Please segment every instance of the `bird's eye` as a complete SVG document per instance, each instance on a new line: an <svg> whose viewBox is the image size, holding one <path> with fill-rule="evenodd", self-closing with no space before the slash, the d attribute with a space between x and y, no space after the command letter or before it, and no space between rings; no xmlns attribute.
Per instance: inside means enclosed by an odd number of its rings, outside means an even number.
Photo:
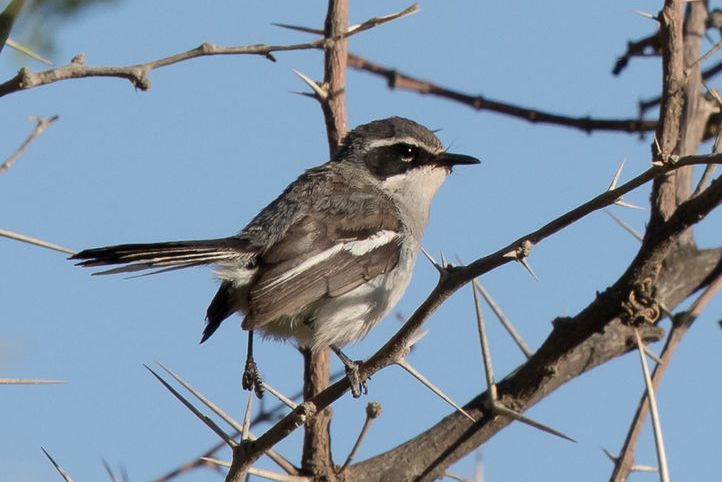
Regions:
<svg viewBox="0 0 722 482"><path fill-rule="evenodd" d="M406 144L399 144L397 147L397 151L401 160L406 163L413 162L417 158L419 151L418 147L412 145Z"/></svg>

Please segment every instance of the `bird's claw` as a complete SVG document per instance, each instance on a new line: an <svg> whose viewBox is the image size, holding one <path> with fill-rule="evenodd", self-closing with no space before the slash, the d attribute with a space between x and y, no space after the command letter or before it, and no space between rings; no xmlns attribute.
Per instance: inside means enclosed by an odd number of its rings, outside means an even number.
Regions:
<svg viewBox="0 0 722 482"><path fill-rule="evenodd" d="M361 380L359 373L359 367L360 361L349 361L348 363L344 363L346 375L350 383L352 395L355 398L359 398L362 394L365 395L368 393L368 388L366 380Z"/></svg>
<svg viewBox="0 0 722 482"><path fill-rule="evenodd" d="M264 391L262 378L255 362L250 358L246 363L242 378L242 387L246 390L253 390L259 399L263 397Z"/></svg>

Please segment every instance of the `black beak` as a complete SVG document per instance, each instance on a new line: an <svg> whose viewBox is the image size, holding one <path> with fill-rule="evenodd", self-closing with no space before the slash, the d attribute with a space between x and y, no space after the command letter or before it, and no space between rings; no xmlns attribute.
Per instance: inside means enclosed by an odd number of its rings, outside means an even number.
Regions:
<svg viewBox="0 0 722 482"><path fill-rule="evenodd" d="M440 154L434 158L433 163L440 166L444 166L451 167L457 165L468 165L479 164L480 162L478 159L467 155L445 152Z"/></svg>

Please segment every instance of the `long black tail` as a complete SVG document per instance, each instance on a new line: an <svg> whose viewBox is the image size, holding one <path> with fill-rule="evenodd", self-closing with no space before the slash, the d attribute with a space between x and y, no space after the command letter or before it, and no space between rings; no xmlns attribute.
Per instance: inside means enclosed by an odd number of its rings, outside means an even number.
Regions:
<svg viewBox="0 0 722 482"><path fill-rule="evenodd" d="M120 267L98 272L93 274L111 274L137 271L155 268L160 268L155 272L160 272L207 264L229 259L240 258L251 258L254 254L247 240L233 237L219 239L169 242L141 244L127 244L83 250L68 259L81 260L76 265L86 267L113 265L125 265Z"/></svg>

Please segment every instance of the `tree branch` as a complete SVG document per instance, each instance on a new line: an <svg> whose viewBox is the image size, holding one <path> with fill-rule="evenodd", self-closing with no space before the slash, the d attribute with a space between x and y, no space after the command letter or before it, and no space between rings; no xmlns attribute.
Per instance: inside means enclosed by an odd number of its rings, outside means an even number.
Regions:
<svg viewBox="0 0 722 482"><path fill-rule="evenodd" d="M344 28L332 35L307 43L284 45L255 44L246 46L236 46L224 47L206 42L196 48L146 63L117 67L98 67L86 66L83 54L78 55L67 65L57 68L35 73L26 68L22 68L17 75L0 85L0 97L15 92L29 89L68 79L95 77L112 77L130 80L135 88L145 91L150 89L151 83L148 75L153 70L199 57L219 55L249 55L262 56L275 62L274 52L322 49L328 51L337 43L345 46L347 38L405 16L415 13L419 7L415 4L400 12L382 17L374 17L351 29Z"/></svg>
<svg viewBox="0 0 722 482"><path fill-rule="evenodd" d="M640 252L627 273L611 288L569 323L558 322L546 342L528 362L499 385L499 393L507 396L503 403L520 412L565 382L594 366L631 349L633 345L625 343L633 338L633 330L618 317L622 305L641 276L667 252L671 241L681 230L699 221L722 200L722 181L718 180L700 195L685 203L666 224L660 235L646 246L647 253ZM671 170L690 164L722 162L722 155L679 157L674 165L667 164L653 167L618 188L604 193L490 255L464 267L450 267L432 292L394 337L360 367L360 374L364 379L393 363L407 348L410 340L421 325L451 294L476 277L512 260L509 255L530 242L539 242L592 212L611 204L622 195ZM250 466L265 450L284 438L315 414L335 401L349 389L349 381L344 378L305 402L245 449L234 452L234 465L237 471ZM452 415L438 424L444 428L426 434L456 433L465 440L473 433L477 434L474 443L478 444L510 422L498 418L481 420L470 429L469 420L461 414L465 422ZM466 453L459 444L454 444L445 455L444 464L438 465L439 471ZM350 473L379 476L379 480L405 480L394 476L384 479L382 472L362 472L363 462L349 468ZM479 414L486 394L482 394L465 407ZM660 337L660 330L646 326L646 341ZM697 288L708 272L698 274L692 282L693 289L686 285L688 293ZM408 465L409 459L400 456L396 461L397 470ZM439 450L445 450L437 439L433 445ZM680 299L666 300L671 306ZM390 453L385 453L389 460L394 457Z"/></svg>
<svg viewBox="0 0 722 482"><path fill-rule="evenodd" d="M355 69L365 71L386 79L390 89L400 89L438 97L464 104L478 110L485 110L525 120L530 122L576 128L587 133L595 131L618 131L632 133L648 132L655 129L658 121L635 119L599 119L588 117L572 117L529 108L487 98L483 96L467 94L401 73L394 69L382 66L355 54L349 54L349 66Z"/></svg>

